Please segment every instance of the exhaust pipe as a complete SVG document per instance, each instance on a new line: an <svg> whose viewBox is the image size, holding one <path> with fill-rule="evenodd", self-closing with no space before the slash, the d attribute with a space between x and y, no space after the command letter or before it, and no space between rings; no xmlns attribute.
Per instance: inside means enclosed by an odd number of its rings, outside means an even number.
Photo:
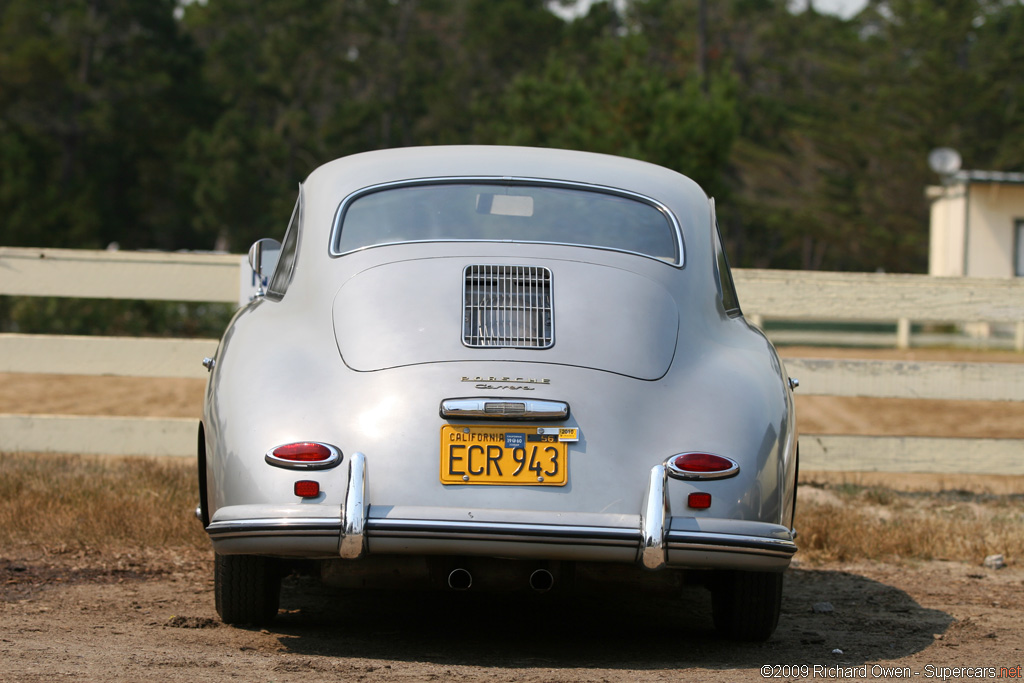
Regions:
<svg viewBox="0 0 1024 683"><path fill-rule="evenodd" d="M472 585L472 576L470 572L463 568L456 568L449 573L448 578L448 586L453 590L468 590Z"/></svg>
<svg viewBox="0 0 1024 683"><path fill-rule="evenodd" d="M546 569L537 569L530 575L529 582L530 588L539 593L550 591L554 584L554 578L550 571Z"/></svg>

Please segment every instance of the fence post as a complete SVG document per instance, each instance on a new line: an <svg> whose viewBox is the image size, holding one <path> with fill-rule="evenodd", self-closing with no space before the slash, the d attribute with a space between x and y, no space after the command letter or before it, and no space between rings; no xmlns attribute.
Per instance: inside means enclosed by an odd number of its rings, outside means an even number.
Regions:
<svg viewBox="0 0 1024 683"><path fill-rule="evenodd" d="M898 349L904 350L910 348L911 324L909 318L899 318L897 325L897 338L896 345Z"/></svg>
<svg viewBox="0 0 1024 683"><path fill-rule="evenodd" d="M1014 347L1017 352L1024 352L1024 321L1019 321L1016 323L1015 334L1015 338Z"/></svg>

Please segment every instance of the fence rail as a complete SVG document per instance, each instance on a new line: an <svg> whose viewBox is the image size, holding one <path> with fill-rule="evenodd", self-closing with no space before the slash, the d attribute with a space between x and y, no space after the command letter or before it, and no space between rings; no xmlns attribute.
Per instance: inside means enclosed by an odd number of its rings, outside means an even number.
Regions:
<svg viewBox="0 0 1024 683"><path fill-rule="evenodd" d="M753 319L955 322L1013 323L1024 330L1024 279L935 278L929 276L736 269L733 274L746 314ZM250 273L240 255L143 253L11 248L0 247L0 295L170 300L175 301L238 302ZM957 363L814 359L786 359L787 372L801 380L800 394L901 398L1024 401L1024 363ZM0 334L0 372L200 378L206 376L199 360L216 352L216 339L166 339ZM801 438L802 467L812 470L1024 474L1024 440L846 436L805 434ZM39 415L0 415L0 451L65 452L125 455L193 455L195 450L197 419Z"/></svg>
<svg viewBox="0 0 1024 683"><path fill-rule="evenodd" d="M992 322L1015 323L1024 320L1024 280L1016 279L938 277L925 275L736 269L735 276L737 290L745 312L770 318L859 321L891 321L906 319L922 322Z"/></svg>
<svg viewBox="0 0 1024 683"><path fill-rule="evenodd" d="M1013 279L936 277L921 275L734 269L735 283L746 314L768 318L863 321L893 321L902 318L925 322L1019 322L1024 320L1024 281ZM227 254L121 252L0 247L0 295L10 295L221 302L238 302L241 269L246 257Z"/></svg>
<svg viewBox="0 0 1024 683"><path fill-rule="evenodd" d="M40 373L151 377L205 378L207 373L199 361L206 356L214 356L219 341L204 339L178 339L10 334L0 334L0 372Z"/></svg>
<svg viewBox="0 0 1024 683"><path fill-rule="evenodd" d="M0 247L0 295L127 299L200 302L237 302L239 298L240 268L245 259L238 255L186 253L163 253L15 248Z"/></svg>

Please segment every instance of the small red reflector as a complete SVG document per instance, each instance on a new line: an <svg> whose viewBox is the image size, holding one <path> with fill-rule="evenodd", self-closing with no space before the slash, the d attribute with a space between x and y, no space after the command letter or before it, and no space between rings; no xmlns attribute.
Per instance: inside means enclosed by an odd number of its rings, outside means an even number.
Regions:
<svg viewBox="0 0 1024 683"><path fill-rule="evenodd" d="M320 490L318 481L303 480L295 482L294 489L295 495L304 498L313 498L319 496Z"/></svg>
<svg viewBox="0 0 1024 683"><path fill-rule="evenodd" d="M710 507L711 503L711 494L702 492L693 492L688 495L688 507L696 509L706 509Z"/></svg>
<svg viewBox="0 0 1024 683"><path fill-rule="evenodd" d="M280 459L297 462L315 462L329 460L332 454L331 450L322 444L307 442L300 442L279 446L272 451L272 455Z"/></svg>
<svg viewBox="0 0 1024 683"><path fill-rule="evenodd" d="M687 453L676 457L671 461L677 469L687 472L719 472L731 469L735 466L731 461L726 458L712 454L700 453Z"/></svg>

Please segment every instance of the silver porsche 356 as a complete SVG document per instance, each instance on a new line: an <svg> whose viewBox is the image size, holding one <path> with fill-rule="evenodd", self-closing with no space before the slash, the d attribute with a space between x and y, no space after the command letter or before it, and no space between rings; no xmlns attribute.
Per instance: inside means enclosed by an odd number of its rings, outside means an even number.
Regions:
<svg viewBox="0 0 1024 683"><path fill-rule="evenodd" d="M265 623L277 613L282 573L298 559L330 585L374 587L390 582L455 589L583 590L589 577L624 584L702 582L711 590L715 627L731 639L764 640L775 630L780 610L783 574L796 550L793 527L798 465L792 385L771 343L742 316L716 222L714 202L691 179L657 166L625 158L560 150L466 146L385 150L346 157L321 166L303 184L283 242L259 240L249 260L267 289L235 315L213 358L198 441L199 517L215 548L215 605L225 623Z"/></svg>

